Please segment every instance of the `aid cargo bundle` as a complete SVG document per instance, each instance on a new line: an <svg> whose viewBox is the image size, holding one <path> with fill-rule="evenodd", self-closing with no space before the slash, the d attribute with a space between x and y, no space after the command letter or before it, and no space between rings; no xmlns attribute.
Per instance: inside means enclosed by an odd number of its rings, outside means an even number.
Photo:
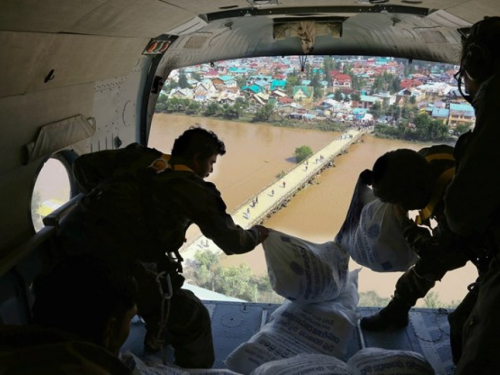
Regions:
<svg viewBox="0 0 500 375"><path fill-rule="evenodd" d="M346 363L332 356L317 354L301 354L291 358L287 358L266 363L260 366L253 371L250 375L301 375L305 374L310 375L355 375L354 373Z"/></svg>
<svg viewBox="0 0 500 375"><path fill-rule="evenodd" d="M417 261L418 257L405 240L401 224L402 217L395 205L383 202L374 196L371 188L358 181L353 196L345 221L335 239L338 244L359 264L377 272L384 272L405 271Z"/></svg>
<svg viewBox="0 0 500 375"><path fill-rule="evenodd" d="M270 283L275 292L291 301L306 303L320 302L332 300L338 296L343 290L348 273L349 254L338 245L332 241L322 244L317 244L276 231L270 230L269 236L263 243Z"/></svg>
<svg viewBox="0 0 500 375"><path fill-rule="evenodd" d="M358 271L352 271L348 277L348 282L341 295L332 301L308 304L287 301L272 314L268 323L247 342L240 345L228 356L225 362L228 368L233 371L248 374L264 363L285 358L290 358L303 353L328 355L341 359L345 359L349 342L353 337L357 321L359 317L356 308L359 298L357 287Z"/></svg>
<svg viewBox="0 0 500 375"><path fill-rule="evenodd" d="M354 354L346 363L354 370L355 375L367 374L374 375L434 375L435 371L427 360L419 353L411 351L397 350L388 350L380 348L365 348Z"/></svg>

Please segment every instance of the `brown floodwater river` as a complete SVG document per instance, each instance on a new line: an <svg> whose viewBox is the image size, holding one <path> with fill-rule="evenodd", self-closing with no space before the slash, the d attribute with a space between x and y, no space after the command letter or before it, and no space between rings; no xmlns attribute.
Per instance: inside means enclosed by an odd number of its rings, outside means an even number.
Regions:
<svg viewBox="0 0 500 375"><path fill-rule="evenodd" d="M149 140L149 145L169 154L176 137L189 127L196 124L213 131L225 142L227 151L226 155L219 157L213 174L208 179L216 184L221 192L230 212L276 179L276 175L282 171L287 171L294 167L294 152L297 147L307 145L315 152L333 140L340 133L300 129L283 128L262 124L253 124L228 121L219 119L166 114L155 114ZM348 153L337 157L334 162L335 166L326 170L316 178L316 183L302 190L281 210L264 222L265 226L314 242L320 243L332 240L341 226L351 199L353 188L360 172L367 168L371 168L377 157L390 150L401 148L419 149L425 145L395 140L380 139L370 136L363 136L363 142L351 146ZM446 302L463 299L467 291L466 286L475 281L477 273L472 265L469 264L464 268L450 272L432 289L439 294L439 299ZM359 291L375 290L381 297L389 297L393 293L395 284L401 273L379 273L363 268L359 275ZM241 263L247 263L255 274L266 274L266 264L263 250L260 246L252 252L241 255L225 256L221 263L226 266L235 266ZM200 233L195 227L187 233L188 240ZM351 269L361 267L351 260Z"/></svg>

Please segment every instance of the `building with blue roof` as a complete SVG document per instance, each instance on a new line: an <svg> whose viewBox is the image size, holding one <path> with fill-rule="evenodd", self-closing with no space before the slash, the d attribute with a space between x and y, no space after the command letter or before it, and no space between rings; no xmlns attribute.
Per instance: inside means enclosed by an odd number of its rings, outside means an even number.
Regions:
<svg viewBox="0 0 500 375"><path fill-rule="evenodd" d="M446 123L447 123L449 115L449 109L441 108L434 107L432 110L431 115L432 118L438 120L442 121Z"/></svg>
<svg viewBox="0 0 500 375"><path fill-rule="evenodd" d="M271 83L270 90L273 91L277 89L285 89L286 85L286 80L273 80Z"/></svg>
<svg viewBox="0 0 500 375"><path fill-rule="evenodd" d="M462 124L472 126L475 122L475 115L473 107L467 103L462 104L460 103L450 103L448 125L451 127L455 127Z"/></svg>
<svg viewBox="0 0 500 375"><path fill-rule="evenodd" d="M263 92L264 90L261 86L257 85L247 85L242 87L242 91L244 91L251 92L255 94Z"/></svg>

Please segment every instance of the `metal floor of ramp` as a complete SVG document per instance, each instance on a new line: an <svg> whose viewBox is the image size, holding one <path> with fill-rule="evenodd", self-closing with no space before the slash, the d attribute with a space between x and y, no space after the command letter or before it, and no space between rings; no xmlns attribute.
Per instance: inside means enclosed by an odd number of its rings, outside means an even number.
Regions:
<svg viewBox="0 0 500 375"><path fill-rule="evenodd" d="M451 351L449 343L449 326L447 318L450 311L443 309L412 309L410 313L410 323L406 328L381 332L362 332L358 325L348 346L348 358L364 347L377 347L388 349L409 350L421 353L432 365L437 375L455 375L455 367L452 361ZM205 305L209 311L211 316L216 359L213 368L226 368L224 361L231 352L242 343L247 341L268 321L271 314L279 305L272 304L208 301L204 301ZM122 348L122 351L129 350L141 358L156 362L161 362L160 355L155 356L145 355L143 348L145 329L141 320L136 317L132 322L131 333L128 339ZM381 309L362 307L357 310L365 317ZM173 362L173 351L169 349L163 354L169 362Z"/></svg>

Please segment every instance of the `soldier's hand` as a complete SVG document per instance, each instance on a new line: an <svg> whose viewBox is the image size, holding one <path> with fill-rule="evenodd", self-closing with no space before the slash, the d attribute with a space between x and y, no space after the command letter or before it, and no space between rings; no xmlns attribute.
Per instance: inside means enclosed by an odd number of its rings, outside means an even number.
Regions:
<svg viewBox="0 0 500 375"><path fill-rule="evenodd" d="M257 229L259 243L262 243L269 235L269 229L266 227L261 225L257 225L253 227L256 229Z"/></svg>
<svg viewBox="0 0 500 375"><path fill-rule="evenodd" d="M371 170L367 169L365 169L359 176L358 178L360 182L366 185L372 185L372 179L373 173Z"/></svg>

